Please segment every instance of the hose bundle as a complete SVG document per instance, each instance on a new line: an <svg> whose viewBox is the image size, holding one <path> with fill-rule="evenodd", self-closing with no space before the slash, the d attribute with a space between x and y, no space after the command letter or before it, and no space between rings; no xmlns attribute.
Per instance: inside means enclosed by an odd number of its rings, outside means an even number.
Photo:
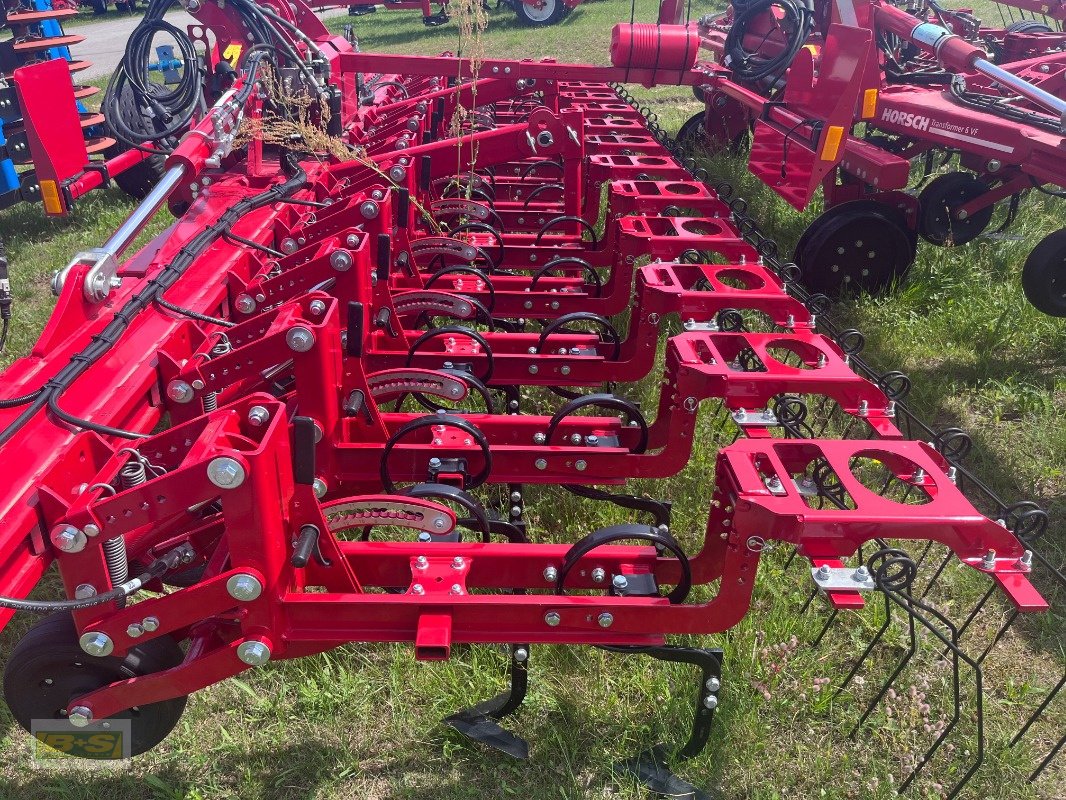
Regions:
<svg viewBox="0 0 1066 800"><path fill-rule="evenodd" d="M808 39L814 24L814 12L812 0L753 0L746 2L733 1L734 19L729 29L724 48L727 59L726 63L736 79L754 82L770 76L778 77L788 69L796 55ZM785 37L784 47L778 54L767 56L758 51L748 52L744 46L744 41L754 22L763 17L769 11ZM772 13L775 7L782 11L780 19ZM769 37L768 33L763 36L762 43Z"/></svg>

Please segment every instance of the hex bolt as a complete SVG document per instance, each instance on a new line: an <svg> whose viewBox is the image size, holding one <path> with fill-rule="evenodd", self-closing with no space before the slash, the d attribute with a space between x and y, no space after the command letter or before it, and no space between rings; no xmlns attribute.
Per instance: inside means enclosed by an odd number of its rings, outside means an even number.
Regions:
<svg viewBox="0 0 1066 800"><path fill-rule="evenodd" d="M535 364L531 364L528 368L528 373L536 375L539 371L539 367Z"/></svg>
<svg viewBox="0 0 1066 800"><path fill-rule="evenodd" d="M355 234L349 234L346 238L345 243L347 247L354 248L358 246L359 242L359 237Z"/></svg>
<svg viewBox="0 0 1066 800"><path fill-rule="evenodd" d="M559 625L561 621L560 615L557 612L551 611L545 614L544 620L547 625L551 627L555 627Z"/></svg>
<svg viewBox="0 0 1066 800"><path fill-rule="evenodd" d="M591 572L591 579L596 583L601 583L605 580L606 574L604 568L596 567Z"/></svg>
<svg viewBox="0 0 1066 800"><path fill-rule="evenodd" d="M546 434L541 432L533 434L533 442L536 444L545 444L547 440Z"/></svg>
<svg viewBox="0 0 1066 800"><path fill-rule="evenodd" d="M555 583L558 577L558 573L556 567L549 565L543 570L543 576L546 582L551 583Z"/></svg>
<svg viewBox="0 0 1066 800"><path fill-rule="evenodd" d="M815 574L815 579L819 581L825 581L829 579L831 575L831 571L829 565L822 565Z"/></svg>
<svg viewBox="0 0 1066 800"><path fill-rule="evenodd" d="M431 457L428 462L429 469L438 469L442 466L442 462L440 458L436 457Z"/></svg>
<svg viewBox="0 0 1066 800"><path fill-rule="evenodd" d="M235 599L244 602L252 601L256 599L261 595L263 587L259 580L250 574L240 573L230 577L227 581L226 586L228 594Z"/></svg>
<svg viewBox="0 0 1066 800"><path fill-rule="evenodd" d="M75 590L74 597L79 600L88 598L97 595L97 589L91 584L84 583L78 585Z"/></svg>
<svg viewBox="0 0 1066 800"><path fill-rule="evenodd" d="M379 213L379 207L378 203L372 200L367 200L360 204L359 210L361 215L366 219L369 220L376 218Z"/></svg>
<svg viewBox="0 0 1066 800"><path fill-rule="evenodd" d="M240 644L237 649L237 654L239 659L250 666L259 666L267 663L270 659L272 654L268 645L260 641L250 640Z"/></svg>
<svg viewBox="0 0 1066 800"><path fill-rule="evenodd" d="M517 491L510 493L510 499L512 503L520 503L522 500L522 494Z"/></svg>
<svg viewBox="0 0 1066 800"><path fill-rule="evenodd" d="M149 616L142 621L141 625L144 631L149 632L155 632L160 626L160 622L157 617Z"/></svg>
<svg viewBox="0 0 1066 800"><path fill-rule="evenodd" d="M354 262L351 254L344 250L336 250L330 257L330 265L335 271L342 272L346 271L351 268Z"/></svg>
<svg viewBox="0 0 1066 800"><path fill-rule="evenodd" d="M92 631L82 634L79 640L79 644L82 650L91 656L100 657L105 657L112 653L114 648L112 639L107 635L98 631Z"/></svg>
<svg viewBox="0 0 1066 800"><path fill-rule="evenodd" d="M316 316L319 316L325 313L327 307L324 301L316 299L309 304L309 309L310 313Z"/></svg>
<svg viewBox="0 0 1066 800"><path fill-rule="evenodd" d="M599 438L596 434L591 434L585 437L585 443L590 446L594 446L598 444Z"/></svg>
<svg viewBox="0 0 1066 800"><path fill-rule="evenodd" d="M87 543L87 538L81 530L72 525L61 525L52 531L51 536L51 541L56 548L64 552L71 553L79 552L84 549Z"/></svg>
<svg viewBox="0 0 1066 800"><path fill-rule="evenodd" d="M1021 569L1031 569L1033 558L1033 551L1026 549L1017 563L1017 567Z"/></svg>
<svg viewBox="0 0 1066 800"><path fill-rule="evenodd" d="M519 648L514 651L513 656L514 660L520 663L523 663L527 661L529 656L528 650L524 648Z"/></svg>
<svg viewBox="0 0 1066 800"><path fill-rule="evenodd" d="M423 531L418 534L417 538L418 542L423 543L427 543L432 541L432 534L425 531Z"/></svg>
<svg viewBox="0 0 1066 800"><path fill-rule="evenodd" d="M535 468L539 470L543 470L547 468L547 463L546 459L538 458L534 463Z"/></svg>
<svg viewBox="0 0 1066 800"><path fill-rule="evenodd" d="M580 459L575 462L575 467L577 471L585 471L587 468L587 461Z"/></svg>
<svg viewBox="0 0 1066 800"><path fill-rule="evenodd" d="M256 302L252 297L246 294L242 294L235 300L235 308L239 313L247 315L253 313L256 309Z"/></svg>
<svg viewBox="0 0 1066 800"><path fill-rule="evenodd" d="M415 564L417 569L424 570L428 568L429 563L427 557L423 555L416 556Z"/></svg>
<svg viewBox="0 0 1066 800"><path fill-rule="evenodd" d="M705 708L709 710L713 710L717 707L719 702L717 696L712 694L706 696L703 700L703 704Z"/></svg>
<svg viewBox="0 0 1066 800"><path fill-rule="evenodd" d="M461 585L457 583L451 586L450 591L450 595L461 595L464 593Z"/></svg>
<svg viewBox="0 0 1066 800"><path fill-rule="evenodd" d="M717 692L721 687L721 683L719 678L715 677L712 677L707 680L705 684L705 688L710 692Z"/></svg>
<svg viewBox="0 0 1066 800"><path fill-rule="evenodd" d="M248 420L251 425L255 427L260 427L266 424L270 418L270 412L264 406L256 405L251 408L248 413Z"/></svg>
<svg viewBox="0 0 1066 800"><path fill-rule="evenodd" d="M100 529L97 525L92 523L89 523L84 526L83 531L87 537L92 538L96 537L101 533Z"/></svg>
<svg viewBox="0 0 1066 800"><path fill-rule="evenodd" d="M613 577L612 582L613 587L620 590L628 587L628 580L624 574L618 574Z"/></svg>
<svg viewBox="0 0 1066 800"><path fill-rule="evenodd" d="M990 549L984 556L982 560L982 567L987 570L991 570L995 568L996 562L996 552L994 549Z"/></svg>
<svg viewBox="0 0 1066 800"><path fill-rule="evenodd" d="M451 564L452 568L456 570L462 570L465 566L465 560L460 556L456 556L453 560Z"/></svg>
<svg viewBox="0 0 1066 800"><path fill-rule="evenodd" d="M425 591L424 587L420 584L417 583L412 585L411 590L412 594L417 595L424 595Z"/></svg>
<svg viewBox="0 0 1066 800"><path fill-rule="evenodd" d="M870 575L869 571L865 565L861 565L852 573L852 579L857 582L864 583L870 580Z"/></svg>
<svg viewBox="0 0 1066 800"><path fill-rule="evenodd" d="M142 625L138 623L131 623L127 628L126 632L129 637L133 638L137 638L143 635L144 629Z"/></svg>
<svg viewBox="0 0 1066 800"><path fill-rule="evenodd" d="M322 499L327 492L328 486L325 480L320 477L314 477L312 485L313 491L317 499Z"/></svg>
<svg viewBox="0 0 1066 800"><path fill-rule="evenodd" d="M225 489L233 489L238 487L244 482L246 475L244 468L238 461L229 457L218 457L209 462L207 469L207 477L215 486Z"/></svg>
<svg viewBox="0 0 1066 800"><path fill-rule="evenodd" d="M71 709L68 715L68 720L70 724L76 727L85 727L92 721L93 717L91 710L84 706L76 706Z"/></svg>
<svg viewBox="0 0 1066 800"><path fill-rule="evenodd" d="M174 380L169 383L167 387L167 397L171 400L178 403L188 403L194 398L194 390L186 381Z"/></svg>
<svg viewBox="0 0 1066 800"><path fill-rule="evenodd" d="M606 628L610 627L613 623L613 615L608 612L602 612L598 617L598 623L602 628Z"/></svg>
<svg viewBox="0 0 1066 800"><path fill-rule="evenodd" d="M298 248L298 245L296 241L290 237L287 237L281 241L280 246L281 251L287 255L295 253Z"/></svg>
<svg viewBox="0 0 1066 800"><path fill-rule="evenodd" d="M308 352L313 346L315 341L314 334L308 329L300 325L289 330L286 335L286 343L291 350L298 353Z"/></svg>
<svg viewBox="0 0 1066 800"><path fill-rule="evenodd" d="M520 517L522 513L522 507L519 505L513 505L510 510L511 517Z"/></svg>

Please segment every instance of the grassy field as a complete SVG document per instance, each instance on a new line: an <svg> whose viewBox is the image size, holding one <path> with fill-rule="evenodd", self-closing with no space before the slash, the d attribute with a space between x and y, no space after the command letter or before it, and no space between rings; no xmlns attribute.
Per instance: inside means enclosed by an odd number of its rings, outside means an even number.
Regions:
<svg viewBox="0 0 1066 800"><path fill-rule="evenodd" d="M0 798L181 798L528 798L641 798L647 793L610 772L613 762L657 742L682 743L691 718L695 677L689 669L583 648L533 648L531 694L509 725L532 742L532 760L526 764L468 745L438 720L501 689L505 657L496 647L458 647L447 664L416 664L410 648L355 645L321 656L257 670L193 696L181 725L161 747L121 770L73 774L29 767L29 739L0 706ZM882 619L879 602L864 612L842 615L818 647L809 646L827 616L818 604L801 616L811 580L799 563L787 570L783 547L764 556L752 613L729 634L700 642L727 650L723 697L711 746L678 772L721 798L887 798L948 711L949 674L933 647L926 646L854 742L846 734L901 652L906 639L898 625L849 690L834 698L832 680L843 676ZM939 428L960 424L975 436L970 464L1007 498L1035 498L1061 519L1066 513L1066 321L1043 317L1026 304L1017 281L1021 262L1038 239L1061 225L1061 205L1032 196L1008 238L985 238L955 251L924 246L908 281L893 296L854 299L833 314L867 333L869 360L913 377L912 403ZM1066 698L1061 698L1022 746L1009 748L1006 741L1066 665L1062 616L1014 627L987 659L988 757L964 798L1063 800L1066 795L1066 756L1036 784L1024 783L1029 770L1066 727ZM51 306L46 279L77 250L99 244L132 205L115 191L91 194L70 220L45 221L36 208L13 209L0 216L0 233L12 255L16 324L5 364L30 348ZM487 55L607 63L610 24L629 15L629 5L602 0L582 5L561 25L537 33L517 26L509 9L494 10L484 44ZM718 446L732 438L707 414L689 468L672 480L632 487L675 502L675 532L691 549L703 536L709 476ZM454 25L425 30L417 12L381 12L354 21L362 49L428 53L462 50ZM551 490L531 493L530 518L540 535L567 542L621 517ZM787 253L818 208L797 214L748 177L740 163L712 161L712 172L735 181ZM939 755L910 797L938 797L957 778L971 741L965 734ZM932 600L958 620L985 586L970 573L952 567ZM640 92L671 130L700 108L686 90ZM966 639L979 651L1005 612L994 604ZM27 623L21 620L0 633L0 653L8 652ZM654 3L640 0L636 19L652 20ZM631 393L644 400L653 388L651 380ZM1059 548L1065 543L1059 527L1047 536ZM694 16L714 7L696 2Z"/></svg>

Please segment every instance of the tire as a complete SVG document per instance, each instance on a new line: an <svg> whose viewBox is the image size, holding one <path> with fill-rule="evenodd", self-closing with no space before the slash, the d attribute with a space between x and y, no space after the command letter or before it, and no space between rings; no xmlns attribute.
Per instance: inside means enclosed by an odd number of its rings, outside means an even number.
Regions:
<svg viewBox="0 0 1066 800"><path fill-rule="evenodd" d="M150 192L165 172L165 155L153 155L124 171L113 176L115 182L123 192L136 199L144 199ZM143 133L147 136L155 135L158 130L154 122L143 117L135 101L132 89L127 85L123 85L121 95L112 110L106 98L104 106L113 113L117 110L127 127L134 131ZM120 141L103 153L109 159L130 149L127 145ZM109 132L113 133L109 126Z"/></svg>
<svg viewBox="0 0 1066 800"><path fill-rule="evenodd" d="M1026 260L1022 272L1021 281L1026 298L1038 310L1050 316L1066 317L1066 229L1061 229L1050 234L1038 243Z"/></svg>
<svg viewBox="0 0 1066 800"><path fill-rule="evenodd" d="M514 0L516 14L520 24L533 27L544 27L556 24L562 20L569 14L571 9L566 6L562 0L541 0L545 4L541 9L518 0Z"/></svg>
<svg viewBox="0 0 1066 800"><path fill-rule="evenodd" d="M183 659L182 651L171 637L164 636L149 640L130 648L125 657L88 655L79 647L77 630L70 614L60 613L46 618L32 627L10 652L4 674L4 695L13 717L27 731L35 719L63 719L60 710L67 710L70 700L114 682L159 672L179 665ZM183 713L187 699L183 696L123 711L111 718L131 721L130 755L137 755L155 747L173 730Z"/></svg>
<svg viewBox="0 0 1066 800"><path fill-rule="evenodd" d="M1034 20L1020 20L1012 23L1005 28L1005 33L1048 33L1052 32L1052 28L1042 22Z"/></svg>
<svg viewBox="0 0 1066 800"><path fill-rule="evenodd" d="M990 191L990 187L982 180L969 172L952 172L937 177L922 190L918 197L920 208L918 219L918 233L929 243L944 247L960 246L971 242L987 229L994 212L994 205L988 205L964 220L955 218L954 209L971 201Z"/></svg>
<svg viewBox="0 0 1066 800"><path fill-rule="evenodd" d="M104 15L107 11L107 0L90 0L89 5L93 9L93 15Z"/></svg>

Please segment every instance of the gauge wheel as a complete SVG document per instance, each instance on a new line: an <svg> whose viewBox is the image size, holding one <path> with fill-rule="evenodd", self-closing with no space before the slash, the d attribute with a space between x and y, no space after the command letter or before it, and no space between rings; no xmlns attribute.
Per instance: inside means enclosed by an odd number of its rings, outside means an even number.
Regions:
<svg viewBox="0 0 1066 800"><path fill-rule="evenodd" d="M1022 271L1022 285L1026 296L1030 303L1040 311L1051 316L1066 317L1066 229L1061 229L1052 233L1039 242L1027 258Z"/></svg>
<svg viewBox="0 0 1066 800"><path fill-rule="evenodd" d="M568 15L571 10L560 0L541 0L536 4L527 3L522 0L516 0L515 9L519 22L524 25L541 27L548 26L558 23Z"/></svg>
<svg viewBox="0 0 1066 800"><path fill-rule="evenodd" d="M793 257L802 270L802 281L810 291L834 297L859 290L877 295L904 278L914 260L916 239L906 226L903 215L892 208L873 200L857 200L834 206L815 219L800 238Z"/></svg>
<svg viewBox="0 0 1066 800"><path fill-rule="evenodd" d="M33 720L66 719L72 700L115 682L162 671L180 665L184 656L176 642L168 636L157 637L130 648L125 657L111 656L97 657L86 654L79 645L77 629L70 614L60 613L46 618L35 625L20 639L8 657L3 680L4 696L14 719L28 731ZM183 696L122 711L110 718L131 721L130 755L146 752L161 742L178 723L188 699Z"/></svg>
<svg viewBox="0 0 1066 800"><path fill-rule="evenodd" d="M964 245L977 237L988 227L994 212L993 203L964 219L957 219L954 210L990 191L988 184L971 173L963 172L952 172L937 177L926 186L918 196L920 206L918 231L922 238L934 245L947 247Z"/></svg>

